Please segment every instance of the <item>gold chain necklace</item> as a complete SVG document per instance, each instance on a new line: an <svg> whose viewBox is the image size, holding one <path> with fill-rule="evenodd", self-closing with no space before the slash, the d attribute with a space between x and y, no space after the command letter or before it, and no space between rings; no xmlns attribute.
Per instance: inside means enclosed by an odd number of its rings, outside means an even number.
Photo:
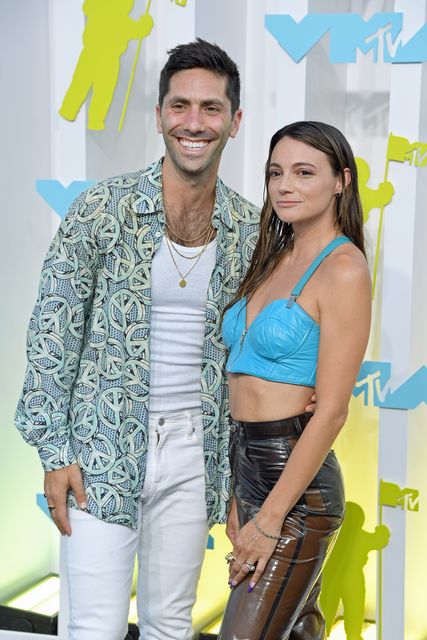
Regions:
<svg viewBox="0 0 427 640"><path fill-rule="evenodd" d="M183 238L176 233L171 227L167 221L166 219L165 221L165 225L169 232L171 232L173 236L184 242L193 242L202 238L206 235L208 231L211 226L211 220L209 220L209 222L202 234L192 239L184 238Z"/></svg>
<svg viewBox="0 0 427 640"><path fill-rule="evenodd" d="M175 267L177 271L181 278L178 285L182 288L186 287L187 283L186 279L195 267L201 257L205 251L210 241L213 234L213 227L201 251L197 256L195 261L187 272L183 274L180 270L175 259L170 245L170 241L167 235L165 235L166 243L171 257Z"/></svg>
<svg viewBox="0 0 427 640"><path fill-rule="evenodd" d="M171 247L175 252L177 254L181 257L188 260L193 260L199 257L204 250L205 242L203 245L200 252L192 255L186 255L180 252L177 247L175 243L169 238L169 243ZM213 234L212 233L213 229L211 229L210 236L208 240L208 244L210 241L210 239Z"/></svg>

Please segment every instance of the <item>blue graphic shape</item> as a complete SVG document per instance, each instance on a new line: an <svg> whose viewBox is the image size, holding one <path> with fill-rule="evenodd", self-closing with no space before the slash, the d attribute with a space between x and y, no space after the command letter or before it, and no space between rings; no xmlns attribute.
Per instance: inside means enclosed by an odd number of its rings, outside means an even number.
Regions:
<svg viewBox="0 0 427 640"><path fill-rule="evenodd" d="M85 189L94 184L94 181L74 181L70 183L68 187L64 187L58 180L36 180L36 191L54 210L58 214L61 219L64 218L70 206L76 197Z"/></svg>
<svg viewBox="0 0 427 640"><path fill-rule="evenodd" d="M47 505L47 501L43 494L37 492L36 497L36 503L37 505L49 519L52 523L52 521Z"/></svg>
<svg viewBox="0 0 427 640"><path fill-rule="evenodd" d="M362 365L352 394L356 397L362 394L365 406L373 406L382 408L408 410L414 409L422 403L427 403L427 367L422 366L411 376L407 380L394 390L390 389L389 381L391 377L391 363L379 362L366 361Z"/></svg>
<svg viewBox="0 0 427 640"><path fill-rule="evenodd" d="M356 63L358 49L365 54L373 49L373 59L375 63L384 61L387 48L387 34L389 34L391 42L395 41L402 29L403 23L403 13L382 13L376 14L365 23L361 15L350 14L331 14L330 39L330 62L335 63Z"/></svg>
<svg viewBox="0 0 427 640"><path fill-rule="evenodd" d="M362 363L353 391L353 396L357 397L362 394L365 406L382 406L385 387L391 376L391 364L383 362L366 361Z"/></svg>
<svg viewBox="0 0 427 640"><path fill-rule="evenodd" d="M291 15L265 15L265 26L284 50L295 62L299 62L326 33L330 33L330 48L329 55L331 63L355 63L358 49L365 54L372 50L374 62L382 61L393 63L422 62L427 60L427 24L424 24L405 45L399 38L403 25L403 13L376 13L366 22L361 15L352 13L308 14L298 23Z"/></svg>
<svg viewBox="0 0 427 640"><path fill-rule="evenodd" d="M214 540L213 536L209 534L208 537L206 549L213 550L214 548Z"/></svg>
<svg viewBox="0 0 427 640"><path fill-rule="evenodd" d="M299 23L295 21L293 17L289 15L265 15L265 26L286 52L295 62L299 62L308 52L328 31L330 27L330 19L329 14L307 14Z"/></svg>
<svg viewBox="0 0 427 640"><path fill-rule="evenodd" d="M388 47L385 48L384 55L384 62L401 63L420 63L427 60L427 24L424 24L416 33L405 45L401 42L397 43L397 49L395 46L395 56L391 55Z"/></svg>
<svg viewBox="0 0 427 640"><path fill-rule="evenodd" d="M423 402L427 404L427 368L423 365L405 382L393 392L388 389L384 404L385 407L395 409L413 409Z"/></svg>

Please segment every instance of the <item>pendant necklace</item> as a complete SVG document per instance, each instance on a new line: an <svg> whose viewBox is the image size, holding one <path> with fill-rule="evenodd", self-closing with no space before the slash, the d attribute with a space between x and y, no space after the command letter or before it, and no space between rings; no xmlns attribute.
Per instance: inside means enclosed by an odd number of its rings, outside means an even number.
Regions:
<svg viewBox="0 0 427 640"><path fill-rule="evenodd" d="M181 278L178 285L182 288L185 288L187 285L187 279L190 274L197 264L202 256L211 240L214 230L212 227L211 230L201 251L197 256L195 261L190 268L186 273L182 273L179 268L175 259L171 246L171 242L166 234L165 236L166 242L171 257L175 267L177 271Z"/></svg>

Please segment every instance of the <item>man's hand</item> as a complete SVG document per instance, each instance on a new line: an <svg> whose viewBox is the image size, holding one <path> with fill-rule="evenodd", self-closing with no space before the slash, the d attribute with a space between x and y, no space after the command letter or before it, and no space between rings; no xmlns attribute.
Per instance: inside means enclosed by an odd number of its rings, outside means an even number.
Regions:
<svg viewBox="0 0 427 640"><path fill-rule="evenodd" d="M67 516L66 499L68 491L72 490L79 506L83 510L87 508L87 498L84 489L80 466L76 463L58 470L50 471L45 473L44 490L52 519L62 535L71 536L71 528Z"/></svg>
<svg viewBox="0 0 427 640"><path fill-rule="evenodd" d="M310 413L314 413L316 408L316 395L314 392L310 399L310 404L308 404L305 408L305 412Z"/></svg>

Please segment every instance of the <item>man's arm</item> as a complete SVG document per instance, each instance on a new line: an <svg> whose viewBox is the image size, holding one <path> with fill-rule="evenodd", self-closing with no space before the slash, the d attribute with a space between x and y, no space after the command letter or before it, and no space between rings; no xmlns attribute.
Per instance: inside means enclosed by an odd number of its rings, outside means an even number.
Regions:
<svg viewBox="0 0 427 640"><path fill-rule="evenodd" d="M27 345L28 364L22 394L19 400L15 418L16 426L27 443L36 447L46 474L45 491L50 506L53 519L62 533L70 533L65 506L67 491L72 488L81 507L86 502L80 470L70 443L69 407L72 389L77 375L83 343L85 317L92 295L95 254L95 244L83 239L83 231L79 219L79 211L84 205L84 194L76 200L60 227L50 247L43 266L37 300L29 325Z"/></svg>

